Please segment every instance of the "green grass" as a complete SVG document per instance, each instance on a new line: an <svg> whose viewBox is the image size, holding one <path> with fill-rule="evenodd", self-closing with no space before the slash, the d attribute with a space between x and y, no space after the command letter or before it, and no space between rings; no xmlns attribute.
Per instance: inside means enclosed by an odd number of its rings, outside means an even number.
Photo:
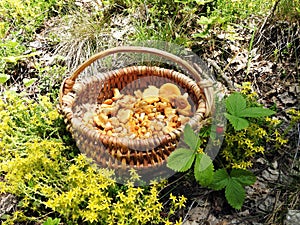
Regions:
<svg viewBox="0 0 300 225"><path fill-rule="evenodd" d="M134 215L136 218L142 214L125 214L133 210L132 205L120 197L135 193L136 189L130 186L117 187L109 172L100 170L91 165L89 161L81 156L72 139L66 132L63 120L56 111L57 97L62 79L68 75L81 63L95 53L107 48L135 41L155 40L171 42L188 48L202 42L205 49L207 42L211 48L221 43L215 42L215 36L224 31L231 39L223 40L233 42L239 37L236 31L237 25L247 26L248 21L254 18L262 22L273 6L276 0L177 0L173 1L169 0L112 0L104 1L96 7L86 4L81 7L76 6L73 0L31 0L27 1L15 0L0 0L0 128L0 192L11 193L18 197L19 203L15 213L5 215L0 219L8 224L21 223L56 224L59 219L63 223L79 223L92 224L97 220L106 220L105 216L114 215L113 220L117 223L123 215L129 221ZM140 197L142 201L134 202L139 210L144 210L146 201L148 209L152 207L152 216L156 218L157 223L163 221L157 189L144 189ZM273 18L295 21L299 18L299 0L281 0ZM103 214L98 211L96 216L87 206L94 207L93 201L108 200L107 196L114 199ZM78 174L88 175L86 182L91 185L89 190L81 184L79 179L70 173L72 169ZM111 35L116 31L129 28L133 28L133 32L126 32L120 40ZM29 44L38 38L44 45L41 53ZM252 38L244 47L250 50L253 48L254 28L249 27L248 31L253 33ZM36 82L26 88L25 79L37 78ZM67 205L63 204L69 200L67 194L75 194L74 201ZM19 93L6 91L14 86L19 86ZM104 191L99 194L97 186L105 184ZM120 211L115 210L113 203L118 203L122 206ZM122 21L126 19L126 25L120 25L114 21ZM293 193L299 193L299 186L294 186ZM174 216L170 211L167 217ZM98 174L106 174L105 178ZM281 51L277 57L282 57ZM225 50L220 48L224 55ZM295 49L293 44L290 48Z"/></svg>

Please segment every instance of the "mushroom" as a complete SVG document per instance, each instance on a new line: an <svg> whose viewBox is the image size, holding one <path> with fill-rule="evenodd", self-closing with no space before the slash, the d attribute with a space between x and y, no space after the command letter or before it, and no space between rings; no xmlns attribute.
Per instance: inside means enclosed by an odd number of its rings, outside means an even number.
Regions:
<svg viewBox="0 0 300 225"><path fill-rule="evenodd" d="M178 97L174 99L174 105L177 109L177 112L182 115L186 116L190 116L192 115L191 106L187 99L188 97L187 93L182 96L178 96Z"/></svg>
<svg viewBox="0 0 300 225"><path fill-rule="evenodd" d="M111 99L107 99L102 103L104 104L111 105L113 102L113 100Z"/></svg>
<svg viewBox="0 0 300 225"><path fill-rule="evenodd" d="M167 99L171 102L173 102L174 98L175 98L181 95L181 92L179 88L175 85L171 83L168 83L164 84L160 87L159 92L159 96L163 98Z"/></svg>
<svg viewBox="0 0 300 225"><path fill-rule="evenodd" d="M94 121L98 127L106 128L105 127L105 125L108 120L108 116L102 113L98 114L98 115L94 117Z"/></svg>
<svg viewBox="0 0 300 225"><path fill-rule="evenodd" d="M159 89L157 87L150 85L149 87L145 89L142 96L147 102L151 104L151 103L159 101Z"/></svg>
<svg viewBox="0 0 300 225"><path fill-rule="evenodd" d="M164 109L164 113L166 117L170 117L176 114L176 109L174 109L171 107L167 107L165 108Z"/></svg>
<svg viewBox="0 0 300 225"><path fill-rule="evenodd" d="M99 110L102 114L103 113L108 116L108 115L115 116L118 110L119 107L120 106L114 103L112 105L102 104Z"/></svg>
<svg viewBox="0 0 300 225"><path fill-rule="evenodd" d="M124 96L120 93L120 92L118 88L113 88L112 91L113 89L113 94L114 96L112 98L113 101L115 101L121 98L122 97Z"/></svg>
<svg viewBox="0 0 300 225"><path fill-rule="evenodd" d="M135 92L134 90L134 94L136 98L141 99L143 96L143 92L142 94L141 90L136 90Z"/></svg>
<svg viewBox="0 0 300 225"><path fill-rule="evenodd" d="M117 127L119 127L120 123L117 117L111 117L109 120L112 125L112 126Z"/></svg>
<svg viewBox="0 0 300 225"><path fill-rule="evenodd" d="M186 108L182 109L177 109L177 112L181 115L187 116L191 116L192 114L191 107L189 104Z"/></svg>
<svg viewBox="0 0 300 225"><path fill-rule="evenodd" d="M115 103L119 104L122 108L132 109L134 106L135 101L136 103L136 98L134 96L128 95L126 95L120 99Z"/></svg>
<svg viewBox="0 0 300 225"><path fill-rule="evenodd" d="M132 113L133 112L129 109L120 109L117 114L117 117L120 122L125 124L129 119Z"/></svg>
<svg viewBox="0 0 300 225"><path fill-rule="evenodd" d="M189 105L190 105L187 99L187 97L183 96L178 96L178 97L174 99L174 106L178 109L183 109L187 107Z"/></svg>

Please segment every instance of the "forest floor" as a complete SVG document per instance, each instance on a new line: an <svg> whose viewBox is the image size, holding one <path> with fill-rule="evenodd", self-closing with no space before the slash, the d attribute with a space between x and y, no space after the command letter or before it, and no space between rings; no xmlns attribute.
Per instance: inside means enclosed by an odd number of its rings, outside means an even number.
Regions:
<svg viewBox="0 0 300 225"><path fill-rule="evenodd" d="M300 76L300 22L279 20L270 15L256 22L257 18L250 18L238 25L235 31L238 38L230 39L217 28L211 30L210 40L205 39L195 42L190 46L191 50L201 57L208 66L213 75L230 90L234 90L237 84L244 82L251 82L254 90L259 95L259 102L268 107L276 107L277 117L283 121L282 132L289 126L290 117L287 113L288 109L294 108L299 110L300 94L299 80ZM253 225L266 224L278 224L293 225L300 224L300 152L300 123L294 125L287 135L288 143L276 151L266 145L267 153L255 160L252 170L257 177L256 183L246 188L246 200L241 211L237 211L231 208L226 201L223 192L211 191L201 187L195 182L190 180L186 174L177 174L170 178L169 182L173 184L172 191L176 194L182 194L188 198L186 208L178 212L178 216L184 217L184 225L206 224L210 225L249 224ZM30 45L40 51L39 62L52 67L57 61L54 55L58 53L67 58L71 54L73 58L69 59L72 63L66 62L68 69L73 68L78 65L80 60L74 60L77 56L74 52L79 51L80 46L76 49L71 49L76 43L69 44L61 42L57 47L47 48L47 39L50 32L59 32L63 29L67 30L71 27L59 27L60 20L49 20L42 31ZM111 22L112 30L103 32L100 36L112 46L121 45L128 42L127 37L134 31L127 14L122 17L117 17ZM19 65L19 76L14 77L10 85L18 89L17 85L23 86L23 78L29 78L34 66L30 60ZM0 211L3 207L12 208L16 204L15 199L7 196L0 196ZM250 27L253 20L258 26L254 37L246 27ZM47 89L51 91L60 85L59 80L52 81L52 86ZM35 95L35 85L28 88ZM84 5L89 1L82 1ZM253 45L249 48L249 43Z"/></svg>
<svg viewBox="0 0 300 225"><path fill-rule="evenodd" d="M239 224L282 224L291 225L300 223L300 207L299 203L300 199L299 184L299 150L300 124L298 124L287 134L288 143L277 151L273 151L269 145L268 153L261 157L255 160L253 170L258 178L256 182L253 186L247 188L247 197L242 211L236 211L231 209L220 195L208 191L204 189L199 189L196 184L189 183L188 181L178 181L178 187L182 187L182 193L186 194L191 201L187 212L183 212L183 216L189 221L183 224L205 224L216 225ZM241 46L251 38L250 35L243 35L246 32L241 29L240 34L245 38L242 40L231 43L225 43L216 37L215 43L224 43L220 46L216 45L214 49L208 48L201 55L205 60L216 76L222 79L221 73L228 80L222 82L229 88L246 81L252 82L254 89L259 95L259 101L268 107L272 107L275 103L278 111L277 117L284 121L282 131L288 126L290 119L286 112L290 108L299 108L300 96L299 74L300 68L298 56L299 54L299 48L295 49L298 53L294 55L283 55L278 57L275 61L268 56L275 45L283 45L284 40L292 39L299 43L299 22L291 24L283 21L279 21L269 20L255 38L253 48L251 52L242 50ZM228 51L235 56L233 59L225 59L219 56L222 54L220 49ZM250 66L247 70L247 64L248 54L254 54ZM293 32L294 37L289 36L289 34L284 31L283 27L289 27ZM227 68L224 74L220 68Z"/></svg>

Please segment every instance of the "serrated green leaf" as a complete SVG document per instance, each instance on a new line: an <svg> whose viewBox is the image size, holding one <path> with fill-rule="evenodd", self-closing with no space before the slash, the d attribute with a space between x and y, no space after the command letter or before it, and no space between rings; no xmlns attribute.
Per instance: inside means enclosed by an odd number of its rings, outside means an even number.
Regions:
<svg viewBox="0 0 300 225"><path fill-rule="evenodd" d="M212 185L211 183L211 188L215 190L220 190L224 188L225 188L228 183L229 176L226 170L227 169L221 169L217 170L214 174L213 179Z"/></svg>
<svg viewBox="0 0 300 225"><path fill-rule="evenodd" d="M260 117L270 116L274 114L275 114L275 112L269 109L260 107L252 107L244 109L238 113L238 116L243 117L255 117L253 118Z"/></svg>
<svg viewBox="0 0 300 225"><path fill-rule="evenodd" d="M240 210L244 202L245 198L245 190L241 184L237 181L233 179L229 179L228 182L228 183L225 189L225 196L229 204L234 208Z"/></svg>
<svg viewBox="0 0 300 225"><path fill-rule="evenodd" d="M251 172L247 170L237 169L233 169L230 174L231 178L239 182L242 186L250 185L254 184L256 180L256 176Z"/></svg>
<svg viewBox="0 0 300 225"><path fill-rule="evenodd" d="M182 148L178 148L180 149L177 149L173 152L170 155L167 160L167 166L171 169L178 172L184 172L188 170L192 165L193 162L195 158L195 154L193 150Z"/></svg>
<svg viewBox="0 0 300 225"><path fill-rule="evenodd" d="M184 142L193 150L197 150L198 146L199 137L195 134L193 130L189 124L187 124L184 129Z"/></svg>
<svg viewBox="0 0 300 225"><path fill-rule="evenodd" d="M232 115L231 115L227 113L225 113L225 116L229 121L232 125L236 131L244 129L248 127L249 125L249 124L248 120Z"/></svg>
<svg viewBox="0 0 300 225"><path fill-rule="evenodd" d="M37 79L38 78L34 78L30 79L24 78L23 81L23 85L24 83L25 87L30 87Z"/></svg>
<svg viewBox="0 0 300 225"><path fill-rule="evenodd" d="M239 112L246 108L246 100L240 93L236 92L232 94L231 94L227 97L225 102L227 111L231 114L237 116L239 115Z"/></svg>
<svg viewBox="0 0 300 225"><path fill-rule="evenodd" d="M213 180L213 171L214 169L213 164L211 158L207 155L203 153L201 154L197 154L196 156L196 160L194 170L194 175L197 181L203 186L207 186L211 184Z"/></svg>
<svg viewBox="0 0 300 225"><path fill-rule="evenodd" d="M0 84L4 84L6 81L10 79L10 76L6 74L0 74Z"/></svg>

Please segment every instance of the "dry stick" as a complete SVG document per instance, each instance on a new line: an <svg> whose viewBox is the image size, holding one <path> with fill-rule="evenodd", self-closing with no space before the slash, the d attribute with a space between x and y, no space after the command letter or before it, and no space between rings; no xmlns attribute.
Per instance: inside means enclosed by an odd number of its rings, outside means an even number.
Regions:
<svg viewBox="0 0 300 225"><path fill-rule="evenodd" d="M208 59L207 58L208 63L212 65L217 71L225 81L227 83L228 87L230 90L234 90L234 88L231 81L230 82L229 77L227 77L223 71L217 64L214 60Z"/></svg>
<svg viewBox="0 0 300 225"><path fill-rule="evenodd" d="M193 200L193 201L188 210L188 211L185 216L182 222L184 222L182 223L186 222L190 212L193 206L196 201L197 200ZM198 204L197 203L197 205L198 205Z"/></svg>
<svg viewBox="0 0 300 225"><path fill-rule="evenodd" d="M298 123L297 126L298 134L298 138L296 150L293 160L291 168L291 170L294 166L294 164L297 158L300 147L300 123Z"/></svg>
<svg viewBox="0 0 300 225"><path fill-rule="evenodd" d="M260 41L262 36L262 32L264 28L265 27L267 22L269 19L269 18L273 16L278 4L279 4L280 0L277 0L274 4L270 12L265 19L258 32L260 34L261 34L258 39L257 42L258 44Z"/></svg>

